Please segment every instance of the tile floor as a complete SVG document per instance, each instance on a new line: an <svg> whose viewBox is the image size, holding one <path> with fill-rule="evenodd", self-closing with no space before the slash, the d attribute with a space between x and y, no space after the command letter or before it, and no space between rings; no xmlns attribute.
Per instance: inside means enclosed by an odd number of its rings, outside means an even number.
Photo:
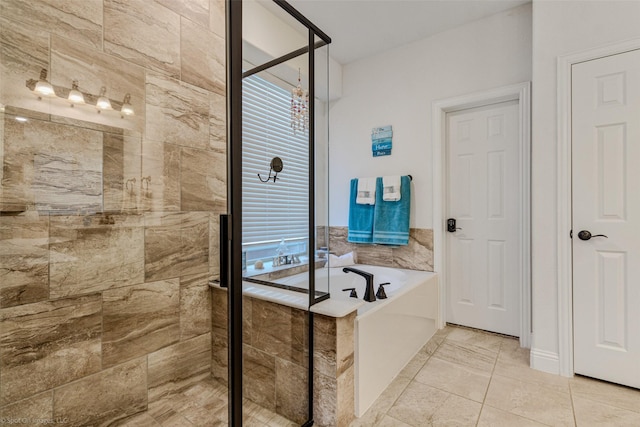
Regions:
<svg viewBox="0 0 640 427"><path fill-rule="evenodd" d="M529 351L520 348L517 340L470 329L447 326L430 340L383 393L368 412L351 423L351 427L386 427L471 426L486 427L587 426L640 427L640 391L582 377L565 378L529 369ZM148 411L126 421L125 427L168 426L227 426L226 388L213 380L203 380L185 391L151 404ZM295 424L252 403L246 401L244 426L291 427Z"/></svg>
<svg viewBox="0 0 640 427"><path fill-rule="evenodd" d="M517 340L470 329L448 326L433 337L383 393L368 412L352 423L350 427L363 426L399 427L456 426L508 427L559 426L640 426L640 391L582 377L566 378L540 372L529 368L529 351L520 348Z"/></svg>
<svg viewBox="0 0 640 427"><path fill-rule="evenodd" d="M206 379L197 383L181 393L171 395L149 405L148 411L137 415L126 420L120 427L191 427L195 426L202 427L222 427L228 425L227 392L227 387L212 379ZM252 402L245 400L243 407L244 417L243 426L252 427L298 427L296 424Z"/></svg>

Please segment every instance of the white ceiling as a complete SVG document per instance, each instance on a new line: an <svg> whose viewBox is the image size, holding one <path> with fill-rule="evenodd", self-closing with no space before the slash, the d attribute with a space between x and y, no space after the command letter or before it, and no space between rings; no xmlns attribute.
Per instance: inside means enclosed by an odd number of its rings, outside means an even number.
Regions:
<svg viewBox="0 0 640 427"><path fill-rule="evenodd" d="M293 6L332 38L330 49L331 56L340 63L344 64L388 50L511 8L530 2L530 0L288 0ZM273 12L278 13L280 8L270 1L260 1L263 5Z"/></svg>

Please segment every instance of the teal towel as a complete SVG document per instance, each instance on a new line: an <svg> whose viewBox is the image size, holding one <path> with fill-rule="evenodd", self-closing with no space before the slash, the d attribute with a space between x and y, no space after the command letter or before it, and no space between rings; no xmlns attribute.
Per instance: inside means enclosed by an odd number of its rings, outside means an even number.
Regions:
<svg viewBox="0 0 640 427"><path fill-rule="evenodd" d="M374 212L374 205L362 204L357 204L356 202L358 182L358 179L352 179L350 187L349 223L348 234L348 242L357 243L372 243Z"/></svg>
<svg viewBox="0 0 640 427"><path fill-rule="evenodd" d="M376 189L376 197L373 230L373 243L391 245L408 245L409 239L410 208L411 190L411 179L407 176L401 176L401 199L398 201L383 201L383 182L382 178L377 178Z"/></svg>

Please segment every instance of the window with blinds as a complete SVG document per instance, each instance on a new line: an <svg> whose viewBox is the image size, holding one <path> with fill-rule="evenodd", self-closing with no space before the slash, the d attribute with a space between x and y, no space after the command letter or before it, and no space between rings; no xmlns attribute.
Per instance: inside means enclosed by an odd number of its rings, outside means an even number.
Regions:
<svg viewBox="0 0 640 427"><path fill-rule="evenodd" d="M309 160L307 132L298 132L294 135L290 123L291 94L286 89L255 75L243 80L243 178L242 186L243 232L243 246L247 254L247 262L273 257L282 238L287 244L288 252L298 254L306 252L308 229L308 164ZM261 182L257 175L259 173L264 180L268 176L270 162L273 157L280 157L283 162L283 169L277 176L277 181Z"/></svg>

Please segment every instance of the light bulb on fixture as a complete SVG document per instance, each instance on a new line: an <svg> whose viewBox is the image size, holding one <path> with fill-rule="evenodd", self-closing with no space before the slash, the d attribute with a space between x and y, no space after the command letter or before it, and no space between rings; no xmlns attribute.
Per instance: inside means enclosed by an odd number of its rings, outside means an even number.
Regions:
<svg viewBox="0 0 640 427"><path fill-rule="evenodd" d="M124 98L121 110L122 117L127 116L131 116L135 113L133 108L130 102L131 97L129 93L127 93Z"/></svg>
<svg viewBox="0 0 640 427"><path fill-rule="evenodd" d="M100 91L100 95L96 103L96 107L98 108L98 113L102 110L112 110L112 108L110 100L105 96L106 94L106 87L103 86Z"/></svg>
<svg viewBox="0 0 640 427"><path fill-rule="evenodd" d="M38 83L37 81L34 88L34 92L41 97L43 96L47 97L51 97L55 96L55 92L53 86L47 80L47 69L42 68L40 73L40 77Z"/></svg>
<svg viewBox="0 0 640 427"><path fill-rule="evenodd" d="M85 102L84 95L79 91L78 86L78 82L77 80L73 80L72 84L72 88L69 93L68 97L68 101L70 102L72 107L76 104L85 104Z"/></svg>

